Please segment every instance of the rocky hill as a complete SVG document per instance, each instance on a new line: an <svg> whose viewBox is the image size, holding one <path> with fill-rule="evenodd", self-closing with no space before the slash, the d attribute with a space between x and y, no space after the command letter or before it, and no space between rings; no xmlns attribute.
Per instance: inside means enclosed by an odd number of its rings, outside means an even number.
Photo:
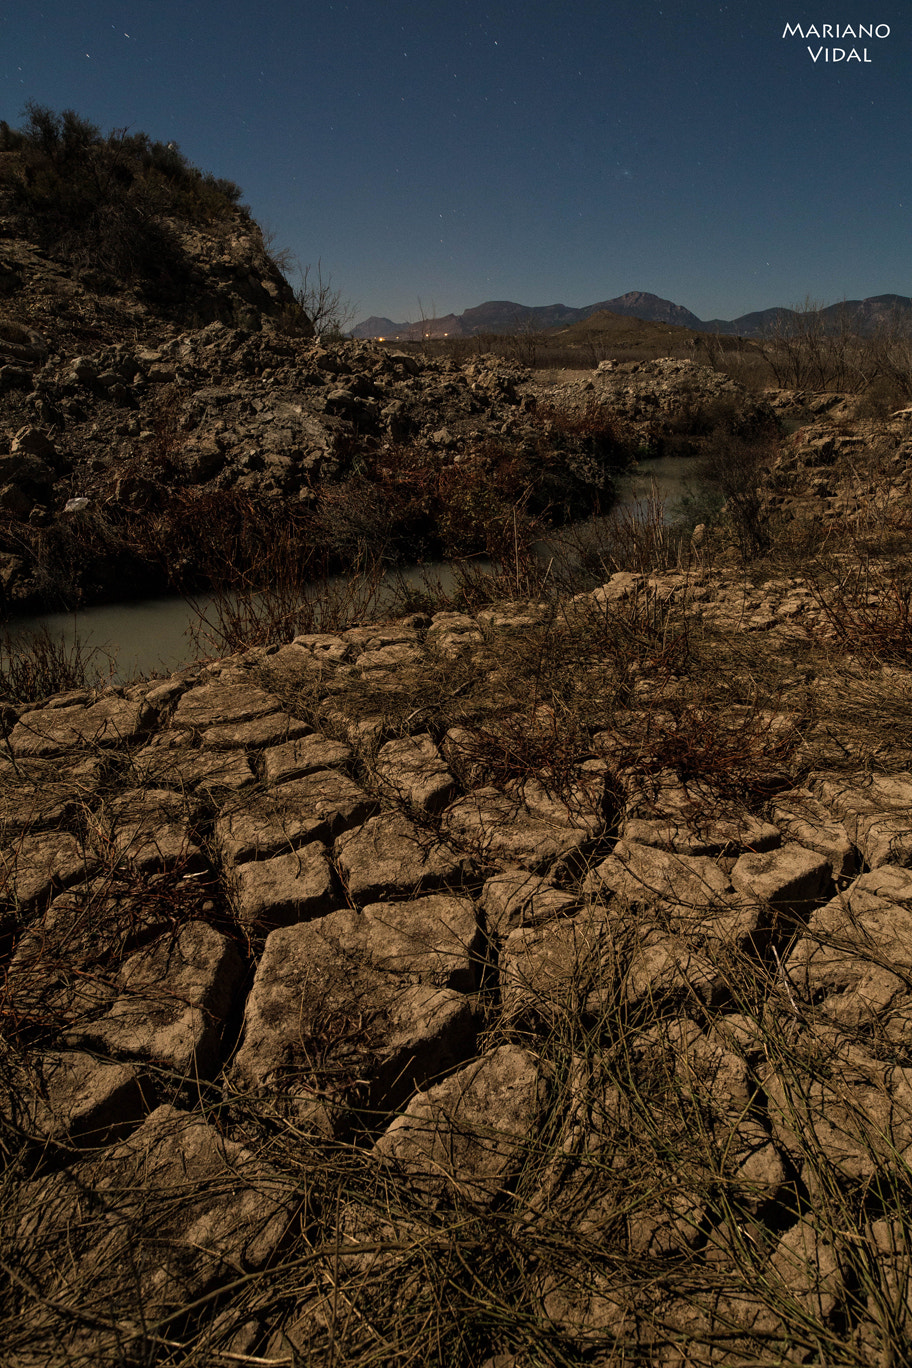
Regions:
<svg viewBox="0 0 912 1368"><path fill-rule="evenodd" d="M8 609L41 603L59 606L169 587L183 573L204 582L209 569L193 556L200 519L217 528L272 503L291 508L292 520L318 508L329 487L345 487L335 503L353 505L364 484L406 444L423 451L427 478L442 482L436 466L451 468L471 450L521 425L525 411L516 392L517 370L491 362L462 369L353 342L334 344L313 337L313 328L239 199L239 189L189 168L177 149L138 136L102 135L81 119L36 108L25 131L0 130L0 581ZM607 483L604 462L587 477L565 472L563 495L577 508L585 488L589 503ZM333 552L343 563L352 548L346 532ZM168 550L188 543L183 572ZM334 547L330 533L312 529L312 542ZM373 520L383 524L394 490ZM436 536L433 513L425 530Z"/></svg>
<svg viewBox="0 0 912 1368"><path fill-rule="evenodd" d="M190 168L177 150L138 136L102 135L75 117L35 109L29 129L0 136L0 588L6 612L37 606L62 607L207 583L224 568L225 546L243 546L236 572L251 574L278 507L314 560L314 573L348 564L363 551L397 560L490 550L521 513L547 524L585 515L611 502L613 478L643 439L610 416L604 386L591 395L595 408L567 422L517 365L487 355L459 364L365 342L318 337L233 187ZM723 381L707 368L689 371L691 387L714 395ZM751 413L758 403L742 393L736 405Z"/></svg>
<svg viewBox="0 0 912 1368"><path fill-rule="evenodd" d="M541 330L581 323L600 311L657 322L670 323L683 327L701 327L700 320L687 309L649 293L634 290L622 296L578 308L557 304L545 306L527 306L508 301L490 301L464 311L461 315L450 314L409 323L395 323L385 318L369 318L352 328L352 336L361 338L382 337L388 340L418 340L423 337L472 336L487 333L511 333L523 330Z"/></svg>

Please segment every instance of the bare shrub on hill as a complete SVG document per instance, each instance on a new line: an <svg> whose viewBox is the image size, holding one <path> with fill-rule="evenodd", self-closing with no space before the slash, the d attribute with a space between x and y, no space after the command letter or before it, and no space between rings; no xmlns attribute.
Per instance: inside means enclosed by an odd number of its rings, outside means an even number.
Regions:
<svg viewBox="0 0 912 1368"><path fill-rule="evenodd" d="M153 141L147 134L120 127L103 136L97 126L68 109L59 114L30 100L25 107L25 124L14 133L7 128L0 151L0 181L12 218L27 221L29 232L80 267L105 272L126 283L137 285L154 297L170 298L188 287L187 265L169 219L209 225L246 210L239 204L242 192L236 184L193 167L175 144Z"/></svg>

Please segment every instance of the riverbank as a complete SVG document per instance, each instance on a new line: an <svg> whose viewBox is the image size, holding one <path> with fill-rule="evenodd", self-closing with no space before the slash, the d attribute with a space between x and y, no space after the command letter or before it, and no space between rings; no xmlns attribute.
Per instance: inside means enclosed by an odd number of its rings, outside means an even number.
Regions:
<svg viewBox="0 0 912 1368"><path fill-rule="evenodd" d="M18 614L8 625L5 643L0 642L0 682L8 673L4 658L9 651L28 650L36 635L57 643L59 656L75 662L78 651L87 662L86 683L124 684L145 676L166 674L229 648L219 629L219 598L201 592L190 599L178 596L89 607L73 613ZM699 494L699 458L659 457L644 460L618 477L612 513L615 518L631 518L642 524L658 518L673 526L686 521L685 500L695 502ZM461 575L490 572L491 564L482 556L464 567L444 562L385 571L367 598L360 611L377 616L390 615L405 595L427 593L458 594ZM544 569L549 560L571 556L575 542L592 537L594 529L579 524L534 547ZM310 587L314 599L344 596L352 577L342 575ZM234 591L234 607L240 606L240 591ZM91 661L97 673L92 677Z"/></svg>
<svg viewBox="0 0 912 1368"><path fill-rule="evenodd" d="M794 535L762 562L705 543L680 568L612 573L595 591L428 613L275 643L160 680L5 709L4 794L4 1258L14 1274L2 1332L10 1363L116 1363L140 1353L161 1363L368 1361L424 1356L429 1333L443 1362L477 1365L802 1361L825 1350L829 1363L874 1362L908 1340L908 1153L912 1145L907 1039L912 846L911 649L898 621L859 631L875 601L839 573L798 576Z"/></svg>
<svg viewBox="0 0 912 1368"><path fill-rule="evenodd" d="M491 354L460 361L399 352L371 343L292 336L265 314L255 329L216 322L190 329L136 315L129 347L97 299L83 288L80 299L102 345L87 349L83 335L63 326L57 339L0 315L0 363L9 352L20 364L0 366L0 608L7 616L38 611L73 611L92 604L160 596L169 592L218 592L273 578L277 556L304 582L347 571L354 561L400 565L477 555L498 556L518 541L528 545L554 529L611 509L623 471L645 456L694 455L718 435L760 437L777 426L768 402L710 367L672 358L601 365L594 371L544 379Z"/></svg>

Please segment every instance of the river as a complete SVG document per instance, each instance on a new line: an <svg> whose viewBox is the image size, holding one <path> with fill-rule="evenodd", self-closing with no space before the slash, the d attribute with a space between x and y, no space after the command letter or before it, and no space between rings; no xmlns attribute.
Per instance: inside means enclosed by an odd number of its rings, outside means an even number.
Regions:
<svg viewBox="0 0 912 1368"><path fill-rule="evenodd" d="M73 613L44 613L18 619L10 625L9 636L13 644L45 629L71 648L78 637L84 654L94 651L93 666L106 681L122 683L142 675L165 674L191 664L206 653L205 630L200 631L200 611L205 613L214 606L210 597L200 594L195 607L180 597L98 605ZM696 458L667 457L647 460L623 476L614 508L646 513L650 499L657 498L663 505L668 522L678 516L680 502L694 477ZM420 588L426 576L448 590L455 581L450 566L434 564L397 571L397 578Z"/></svg>

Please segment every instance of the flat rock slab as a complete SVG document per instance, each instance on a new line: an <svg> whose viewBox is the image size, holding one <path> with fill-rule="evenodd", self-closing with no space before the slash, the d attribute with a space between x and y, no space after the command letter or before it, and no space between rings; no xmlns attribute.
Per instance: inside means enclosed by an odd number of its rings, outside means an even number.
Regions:
<svg viewBox="0 0 912 1368"><path fill-rule="evenodd" d="M651 927L639 936L624 979L623 996L626 1003L634 1009L665 1010L672 1005L701 1011L707 1007L720 1007L730 994L730 977L724 964L720 964L712 946L700 947L688 936L674 933L660 927ZM605 1004L593 994L586 1004L589 1015L596 1015L601 1006L614 1011L613 996Z"/></svg>
<svg viewBox="0 0 912 1368"><path fill-rule="evenodd" d="M550 606L544 602L520 601L505 601L493 607L480 610L477 615L477 620L480 625L492 632L524 632L538 625L549 616Z"/></svg>
<svg viewBox="0 0 912 1368"><path fill-rule="evenodd" d="M0 848L0 898L8 899L23 912L30 912L67 886L90 877L98 867L98 860L91 850L87 851L83 842L65 830L22 835L11 845Z"/></svg>
<svg viewBox="0 0 912 1368"><path fill-rule="evenodd" d="M45 1289L48 1299L30 1322L30 1346L37 1362L90 1364L121 1360L145 1344L149 1321L171 1316L242 1272L260 1270L277 1251L295 1215L299 1201L294 1186L237 1143L226 1139L198 1113L191 1115L166 1105L155 1109L128 1139L69 1169L25 1184L23 1211L13 1234L4 1241L9 1255L31 1283ZM105 1308L102 1318L87 1325L66 1310L74 1306ZM96 1193L95 1202L86 1203L86 1192Z"/></svg>
<svg viewBox="0 0 912 1368"><path fill-rule="evenodd" d="M740 1203L755 1211L776 1202L787 1178L781 1155L751 1109L756 1088L746 1061L714 1036L705 1034L691 1018L682 1015L628 1036L625 1043L626 1063L633 1086L612 1086L605 1091L598 1130L609 1148L618 1131L635 1131L641 1124L644 1111L650 1115L649 1131L667 1138L668 1147L694 1148L687 1166L722 1163ZM647 1228L653 1224L646 1199Z"/></svg>
<svg viewBox="0 0 912 1368"><path fill-rule="evenodd" d="M15 756L49 756L81 747L109 747L131 744L138 740L154 721L157 713L143 701L131 701L114 695L90 705L40 709L22 715L10 733L9 744Z"/></svg>
<svg viewBox="0 0 912 1368"><path fill-rule="evenodd" d="M21 932L7 972L6 994L15 1021L40 1020L61 1029L96 1019L106 1011L117 992L117 976L123 962L139 948L152 942L174 925L176 916L193 916L193 900L200 897L196 881L175 881L169 878L137 882L133 875L122 879L102 875L61 893Z"/></svg>
<svg viewBox="0 0 912 1368"><path fill-rule="evenodd" d="M19 1117L13 1118L38 1137L60 1144L96 1146L111 1143L136 1126L151 1109L152 1087L125 1064L101 1061L88 1053L73 1050L47 1053L36 1059L34 1076L17 1082Z"/></svg>
<svg viewBox="0 0 912 1368"><path fill-rule="evenodd" d="M6 786L0 796L0 842L7 844L23 832L59 827L71 822L81 803L88 795L88 790L81 792L72 784L61 782L59 768L55 767L41 778L21 778L8 770L1 775Z"/></svg>
<svg viewBox="0 0 912 1368"><path fill-rule="evenodd" d="M469 908L460 899L418 900L420 906L384 905L364 914L343 910L312 922L274 930L268 938L246 1006L243 1038L230 1075L234 1088L269 1093L307 1125L323 1133L345 1131L355 1111L387 1111L402 1103L412 1090L465 1057L475 1041L475 1018L468 998L440 981L465 983L474 972Z"/></svg>
<svg viewBox="0 0 912 1368"><path fill-rule="evenodd" d="M476 790L452 805L444 814L444 828L455 841L464 845L482 863L516 865L533 870L542 870L553 862L578 850L590 839L590 831L584 826L576 826L530 811L518 796L508 795L490 786Z"/></svg>
<svg viewBox="0 0 912 1368"><path fill-rule="evenodd" d="M336 768L350 762L353 753L351 747L342 742L331 740L319 733L310 733L278 745L271 746L265 750L262 757L264 778L267 786L272 787L285 781L315 772Z"/></svg>
<svg viewBox="0 0 912 1368"><path fill-rule="evenodd" d="M768 1112L775 1140L789 1153L806 1182L813 1182L821 1161L851 1181L872 1181L896 1165L907 1165L912 1157L912 1069L891 1066L864 1053L835 1034L827 1041L816 1024L812 1032L803 1033L791 1048L789 1061L774 1061L760 1066L758 1076L767 1098ZM801 1056L805 1051L807 1063L801 1067Z"/></svg>
<svg viewBox="0 0 912 1368"><path fill-rule="evenodd" d="M224 807L215 827L215 837L222 859L229 865L273 856L315 841L326 842L364 821L377 804L359 786L346 776L334 770L320 770L274 786L263 794L242 798Z"/></svg>
<svg viewBox="0 0 912 1368"><path fill-rule="evenodd" d="M390 1166L401 1180L427 1200L457 1199L483 1209L490 1206L508 1186L521 1165L523 1154L536 1137L547 1100L548 1087L535 1055L514 1045L503 1045L456 1070L453 1074L414 1097L373 1148L373 1154Z"/></svg>
<svg viewBox="0 0 912 1368"><path fill-rule="evenodd" d="M541 926L519 927L508 935L500 953L500 980L503 1011L510 1022L552 1023L569 1014L575 1016L596 998L616 996L619 990L620 971L614 952L614 930L603 907L594 907L581 912L576 916L549 922Z"/></svg>
<svg viewBox="0 0 912 1368"><path fill-rule="evenodd" d="M393 740L382 746L377 755L376 772L384 791L423 811L436 812L445 807L455 794L456 782L429 734Z"/></svg>
<svg viewBox="0 0 912 1368"><path fill-rule="evenodd" d="M830 861L834 879L840 880L851 877L856 871L857 857L855 848L843 824L833 820L832 813L806 789L795 789L779 796L772 804L771 816L786 840L818 852Z"/></svg>
<svg viewBox="0 0 912 1368"><path fill-rule="evenodd" d="M232 897L237 918L247 928L273 928L306 921L330 913L340 901L327 848L320 842L311 842L295 851L268 859L257 860L237 865L232 872Z"/></svg>
<svg viewBox="0 0 912 1368"><path fill-rule="evenodd" d="M746 812L720 812L711 808L678 814L660 813L648 817L638 816L623 822L622 833L624 840L653 846L688 855L718 855L769 850L781 843L781 835L777 827Z"/></svg>
<svg viewBox="0 0 912 1368"><path fill-rule="evenodd" d="M277 697L252 684L230 684L219 682L194 687L182 695L171 718L172 728L203 731L207 728L247 722L282 710L281 702Z"/></svg>
<svg viewBox="0 0 912 1368"><path fill-rule="evenodd" d="M490 937L501 938L520 926L531 926L568 916L578 909L579 899L574 894L556 887L544 878L526 870L513 870L494 876L485 883L479 902L485 914L486 931Z"/></svg>
<svg viewBox="0 0 912 1368"><path fill-rule="evenodd" d="M796 943L784 966L798 995L846 1029L865 1035L876 1045L886 1039L908 1050L912 1043L912 875L905 869L883 867L860 876L850 887L812 914L806 933Z"/></svg>
<svg viewBox="0 0 912 1368"><path fill-rule="evenodd" d="M446 658L454 659L473 652L483 645L484 639L483 633L475 620L470 615L454 612L436 613L427 632L427 644L429 649Z"/></svg>
<svg viewBox="0 0 912 1368"><path fill-rule="evenodd" d="M314 660L332 663L341 663L352 658L354 654L354 646L342 637L328 633L312 633L300 635L294 638L291 646L279 651L269 662L270 666L278 666L286 660L293 662L298 658L292 653L298 651Z"/></svg>
<svg viewBox="0 0 912 1368"><path fill-rule="evenodd" d="M351 898L356 903L366 903L381 897L405 898L425 890L462 884L471 871L472 863L469 857L438 839L432 830L423 830L403 814L393 813L375 816L362 826L341 836L336 843L335 852L339 868Z"/></svg>
<svg viewBox="0 0 912 1368"><path fill-rule="evenodd" d="M246 756L238 753L215 753L197 750L185 745L177 748L152 745L139 752L133 759L134 773L152 787L166 787L189 790L216 791L223 789L236 791L252 786L257 779Z"/></svg>
<svg viewBox="0 0 912 1368"><path fill-rule="evenodd" d="M849 778L827 774L815 776L811 781L812 791L826 807L840 819L848 835L872 869L885 864L912 867L912 776L903 773L894 775L862 775Z"/></svg>
<svg viewBox="0 0 912 1368"><path fill-rule="evenodd" d="M529 779L516 787L515 792L530 813L558 829L568 828L582 832L587 837L595 837L604 827L604 808L606 788L606 768L602 762L593 762L594 768L588 771L581 767L577 777L555 789L538 779Z"/></svg>
<svg viewBox="0 0 912 1368"><path fill-rule="evenodd" d="M71 1032L71 1042L102 1050L119 1058L155 1062L181 1077L209 1077L221 1063L221 1032L243 978L244 964L236 948L227 938L203 922L192 921L127 958L116 979L116 997L104 1018Z"/></svg>
<svg viewBox="0 0 912 1368"><path fill-rule="evenodd" d="M411 981L428 983L468 993L475 990L483 943L472 899L451 894L437 893L395 903L382 902L367 906L353 924L373 965L383 971L403 976Z"/></svg>
<svg viewBox="0 0 912 1368"><path fill-rule="evenodd" d="M710 857L684 855L630 841L618 841L612 854L592 871L585 884L586 891L593 894L611 893L633 908L652 908L661 903L697 911L724 904L730 899L732 888L728 877Z"/></svg>
<svg viewBox="0 0 912 1368"><path fill-rule="evenodd" d="M357 657L357 666L359 670L367 672L376 670L387 671L419 664L424 658L424 650L417 644L399 643L386 645L364 651Z"/></svg>
<svg viewBox="0 0 912 1368"><path fill-rule="evenodd" d="M199 871L207 866L201 849L192 832L191 823L197 812L179 792L163 789L133 789L121 794L106 805L103 814L103 823L110 848L117 857L138 872L147 873L181 867L188 871Z"/></svg>
<svg viewBox="0 0 912 1368"><path fill-rule="evenodd" d="M805 919L832 883L833 870L829 859L820 853L788 841L778 849L742 855L735 864L730 877L733 887L748 898L754 898L769 904L778 912Z"/></svg>
<svg viewBox="0 0 912 1368"><path fill-rule="evenodd" d="M218 751L244 749L257 750L305 736L313 730L308 724L293 718L284 712L276 712L247 721L222 723L205 728L200 735L201 744L205 748Z"/></svg>
<svg viewBox="0 0 912 1368"><path fill-rule="evenodd" d="M890 811L912 811L912 775L904 772L891 775L863 774L849 776L823 772L811 776L810 787L823 803L842 818L861 815L877 815Z"/></svg>
<svg viewBox="0 0 912 1368"><path fill-rule="evenodd" d="M885 865L902 865L912 868L912 810L902 814L890 814L877 817L860 817L854 822L849 819L845 819L852 832L854 840L869 867L874 868Z"/></svg>

